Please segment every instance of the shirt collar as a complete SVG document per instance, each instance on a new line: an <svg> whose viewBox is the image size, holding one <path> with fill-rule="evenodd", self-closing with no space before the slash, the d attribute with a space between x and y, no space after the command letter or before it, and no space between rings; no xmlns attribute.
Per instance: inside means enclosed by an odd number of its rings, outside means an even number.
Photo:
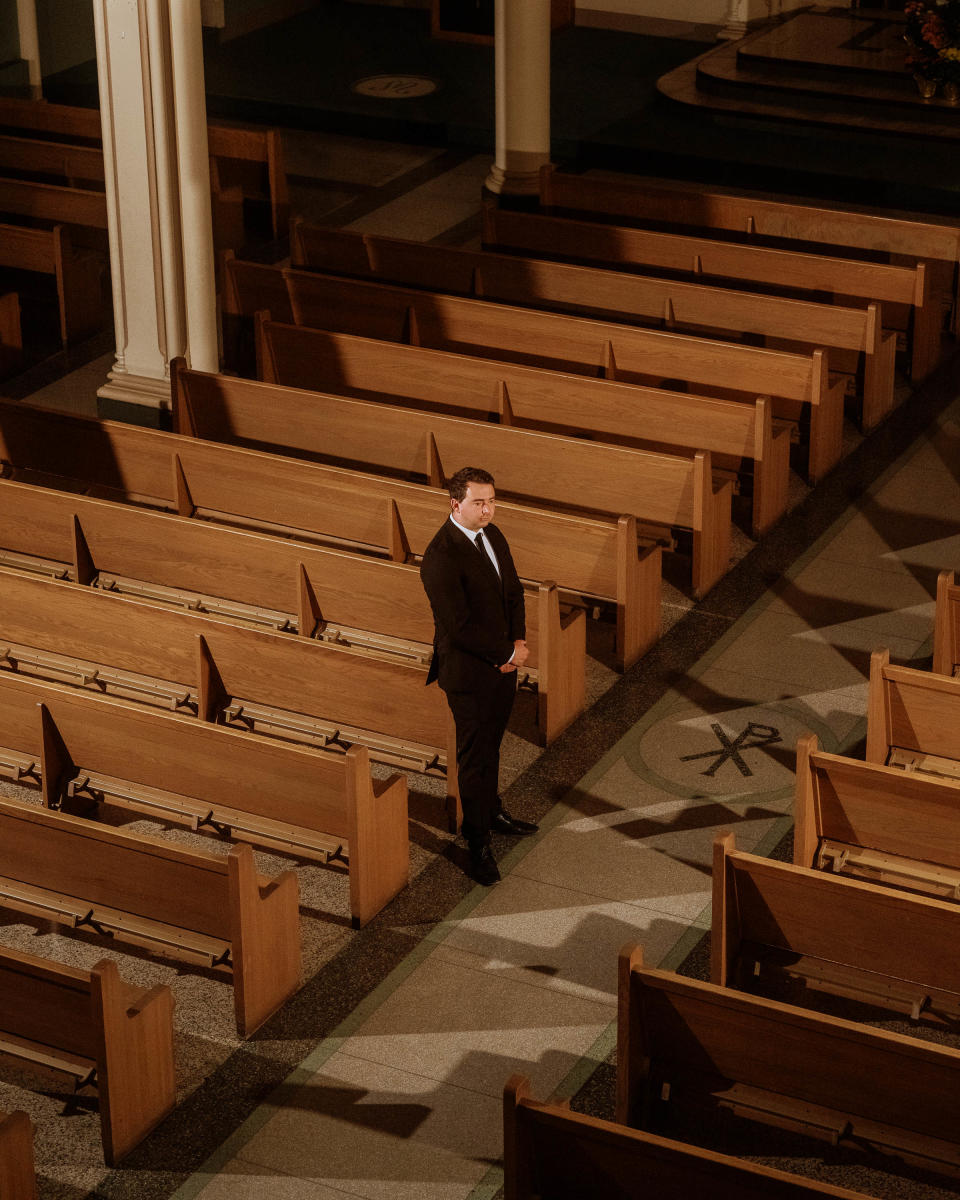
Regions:
<svg viewBox="0 0 960 1200"><path fill-rule="evenodd" d="M479 530L474 531L466 528L456 520L451 512L449 519L460 533L466 536L474 545L475 543L477 535L483 531Z"/></svg>

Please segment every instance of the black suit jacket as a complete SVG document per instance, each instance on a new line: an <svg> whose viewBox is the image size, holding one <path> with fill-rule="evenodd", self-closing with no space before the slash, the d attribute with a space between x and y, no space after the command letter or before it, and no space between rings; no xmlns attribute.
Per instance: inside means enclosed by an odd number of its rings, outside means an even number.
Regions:
<svg viewBox="0 0 960 1200"><path fill-rule="evenodd" d="M507 542L497 526L491 523L483 531L498 559L500 577L490 561L453 522L448 518L425 550L421 566L421 579L433 611L435 626L434 653L427 682L437 679L444 691L464 691L483 686L514 653L514 641L525 637L524 593Z"/></svg>

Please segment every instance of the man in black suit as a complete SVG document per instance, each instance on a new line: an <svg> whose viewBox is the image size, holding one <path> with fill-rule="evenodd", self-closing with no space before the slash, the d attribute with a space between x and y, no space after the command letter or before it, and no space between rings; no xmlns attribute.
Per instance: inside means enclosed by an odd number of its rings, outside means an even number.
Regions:
<svg viewBox="0 0 960 1200"><path fill-rule="evenodd" d="M434 653L427 682L437 679L445 693L456 725L458 783L463 811L462 831L470 849L472 875L480 882L489 886L501 878L490 848L490 830L519 836L536 832L537 825L511 817L501 806L498 790L500 746L515 698L517 669L527 662L524 596L506 539L493 522L495 506L494 479L487 471L466 467L449 479L451 514L425 550L420 575L435 619Z"/></svg>

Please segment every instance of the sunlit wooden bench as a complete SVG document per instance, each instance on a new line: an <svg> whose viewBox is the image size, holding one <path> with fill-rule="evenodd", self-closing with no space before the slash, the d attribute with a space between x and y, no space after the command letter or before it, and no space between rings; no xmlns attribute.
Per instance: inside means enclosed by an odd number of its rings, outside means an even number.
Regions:
<svg viewBox="0 0 960 1200"><path fill-rule="evenodd" d="M106 1163L113 1166L135 1147L175 1106L172 1015L174 998L165 984L146 989L127 984L120 978L116 963L106 959L87 971L20 952L4 949L0 951L0 1056L25 1070L72 1080L76 1089L95 1088L99 1101L102 1144Z"/></svg>
<svg viewBox="0 0 960 1200"><path fill-rule="evenodd" d="M306 327L345 333L636 384L693 391L708 396L754 402L758 396L772 396L775 415L809 422L808 472L813 481L823 476L840 457L843 413L843 380L829 381L829 352L819 349L804 354L752 346L474 299L439 294L369 281L282 268L234 269L232 285L228 260L223 303L225 324L265 308L278 317L284 311L273 303L285 282L293 322Z"/></svg>
<svg viewBox="0 0 960 1200"><path fill-rule="evenodd" d="M103 696L91 696L69 688L0 671L0 771L16 779L39 779L45 807L84 811L103 801L202 831L329 863L348 862L351 916L356 928L366 923L408 883L407 782L401 774L373 783L367 748L353 744L344 754L333 754L155 710Z"/></svg>
<svg viewBox="0 0 960 1200"><path fill-rule="evenodd" d="M298 988L300 980L300 945L297 876L291 869L273 878L258 874L250 845L233 846L226 857L205 849L191 848L9 799L0 800L0 905L107 937L144 946L155 953L228 970L232 974L237 1028L242 1038L252 1033Z"/></svg>
<svg viewBox="0 0 960 1200"><path fill-rule="evenodd" d="M407 483L376 474L307 462L211 441L0 401L0 470L15 477L76 492L79 486L100 495L306 542L355 550L405 563L420 557L450 509L445 489ZM639 547L636 517L621 515L615 518L569 514L530 505L500 502L496 511L522 578L537 588L554 582L583 602L610 602L616 606L618 664L629 667L657 640L660 630L660 546L644 538ZM222 401L225 377L189 372L192 434L249 444L242 429L231 425L240 415L235 392L229 419ZM248 385L254 417L263 385ZM554 621L552 613L539 623L541 630ZM574 652L565 660L572 667L578 657ZM546 684L538 664L538 687Z"/></svg>
<svg viewBox="0 0 960 1200"><path fill-rule="evenodd" d="M784 975L799 980L812 991L847 996L874 1005L950 1023L960 1014L960 963L944 948L955 944L960 928L960 909L957 905L737 851L733 833L720 834L714 841L711 952L711 981L718 985L759 992Z"/></svg>
<svg viewBox="0 0 960 1200"><path fill-rule="evenodd" d="M482 461L495 477L501 493L521 501L613 516L625 510L646 528L656 527L669 542L674 527L692 531L692 586L695 597L704 596L728 570L730 562L732 480L714 476L710 452L699 451L692 457L665 454L363 400L356 400L310 390L314 343L324 335L313 329L258 320L258 335L263 375L272 388L268 407L260 409L258 444L319 457L330 457L333 446L337 459L441 484L464 462ZM222 388L226 399L249 389L248 381L227 379Z"/></svg>
<svg viewBox="0 0 960 1200"><path fill-rule="evenodd" d="M866 761L898 767L906 771L930 774L960 783L960 679L891 664L888 650L876 650L871 656L868 696Z"/></svg>
<svg viewBox="0 0 960 1200"><path fill-rule="evenodd" d="M841 873L954 900L960 900L960 780L939 779L926 774L820 752L814 734L797 739L794 863L801 866Z"/></svg>
<svg viewBox="0 0 960 1200"><path fill-rule="evenodd" d="M906 213L846 204L816 204L799 197L762 195L676 180L640 179L604 172L574 175L546 166L540 172L540 200L547 211L625 217L638 224L692 231L723 230L726 239L843 255L854 258L914 264L925 262L930 282L956 336L960 314L957 300L960 295L960 223L928 214ZM918 375L924 368L918 362L913 369Z"/></svg>
<svg viewBox="0 0 960 1200"><path fill-rule="evenodd" d="M942 1101L960 1086L960 1051L824 1015L643 966L641 947L627 946L620 955L617 1067L617 1120L657 1132L670 1128L675 1114L702 1121L722 1111L788 1129L844 1147L857 1147L956 1176L960 1171L960 1131L952 1107Z"/></svg>
<svg viewBox="0 0 960 1200"><path fill-rule="evenodd" d="M451 823L456 829L455 745L452 724L439 688L425 688L429 653L422 661L343 648L334 643L252 628L177 607L161 607L102 589L105 584L116 588L118 577L97 571L90 588L0 570L0 663L9 670L176 712L339 753L354 745L364 746L375 760L446 779ZM141 550L156 544L143 535L159 536L177 556L176 518L132 512L133 521L115 521L100 502L100 522L88 523L89 538L73 515L91 557L121 542ZM38 542L43 541L52 506L29 506L25 510L34 513ZM175 589L159 589L150 599L176 605ZM302 619L312 620L314 593L306 590ZM136 529L141 517L153 518L146 529ZM123 584L135 595L134 581L126 577ZM309 590L309 579L301 575L300 586Z"/></svg>
<svg viewBox="0 0 960 1200"><path fill-rule="evenodd" d="M692 1195L711 1200L812 1200L816 1197L835 1197L839 1200L862 1200L862 1194L833 1187L761 1165L571 1111L568 1104L538 1102L530 1097L528 1079L515 1074L505 1084L503 1106L504 1138L504 1200L580 1200L591 1195L617 1200L646 1200L654 1194L659 1200L688 1200Z"/></svg>
<svg viewBox="0 0 960 1200"><path fill-rule="evenodd" d="M699 450L710 450L715 468L741 473L745 467L752 471L754 533L758 536L770 528L785 511L788 493L790 424L773 418L773 401L761 396L750 404L607 380L351 335L315 331L309 376L313 389L339 395L383 400L568 435L585 435L614 444L690 455ZM263 268L234 260L226 274L235 280Z"/></svg>
<svg viewBox="0 0 960 1200"><path fill-rule="evenodd" d="M874 426L893 406L895 335L882 330L880 300L895 289L881 288L860 305L819 303L809 294L760 294L735 279L722 287L709 270L693 274L690 279L637 274L638 265L619 261L612 250L608 262L593 244L612 227L496 208L491 201L484 206L484 250L476 251L293 224L305 260L297 266L542 309L802 352L820 346L828 348L832 372L843 371L862 399L865 425ZM901 291L911 303L919 290L922 302L927 296L921 267L917 279L909 269L874 264L874 271L893 274ZM555 240L538 236L542 223L562 225ZM780 282L794 279L789 264L781 264ZM691 257L682 259L682 271L689 274ZM939 339L940 310L932 311ZM365 249L366 270L360 260ZM496 253L501 247L515 253Z"/></svg>

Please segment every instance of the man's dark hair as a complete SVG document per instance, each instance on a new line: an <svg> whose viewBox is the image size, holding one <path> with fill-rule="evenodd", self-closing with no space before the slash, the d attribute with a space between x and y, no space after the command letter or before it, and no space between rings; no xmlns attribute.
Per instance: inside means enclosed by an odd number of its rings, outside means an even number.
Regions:
<svg viewBox="0 0 960 1200"><path fill-rule="evenodd" d="M448 489L451 499L459 502L463 501L466 495L467 488L470 483L494 484L494 477L488 472L480 468L470 467L464 467L457 471L448 481Z"/></svg>

